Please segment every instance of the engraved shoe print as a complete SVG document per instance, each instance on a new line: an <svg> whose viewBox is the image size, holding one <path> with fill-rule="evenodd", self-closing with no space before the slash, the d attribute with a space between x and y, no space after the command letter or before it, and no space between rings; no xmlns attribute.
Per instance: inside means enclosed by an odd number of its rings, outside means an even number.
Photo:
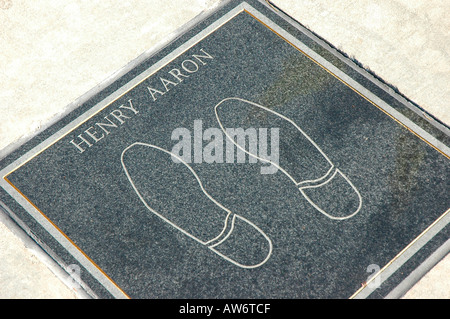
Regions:
<svg viewBox="0 0 450 319"><path fill-rule="evenodd" d="M351 218L359 212L362 206L362 199L358 190L348 178L336 167L319 147L298 125L288 118L268 108L240 98L227 98L218 103L214 109L216 117L220 127L228 139L234 143L237 148L262 161L275 167L286 175L297 187L306 200L318 211L331 219L340 220ZM262 154L260 149L256 155L255 149L241 145L234 137L227 133L227 128L238 128L246 130L252 128L279 128L279 159L278 163L271 161L269 156Z"/></svg>
<svg viewBox="0 0 450 319"><path fill-rule="evenodd" d="M166 150L154 145L142 143L134 143L126 148L122 153L121 160L124 171L134 190L147 209L189 237L193 239L228 261L242 268L255 268L261 266L269 259L272 252L272 243L270 239L263 231L250 221L243 217L233 213L218 202L207 193L198 176L192 168L178 156Z"/></svg>

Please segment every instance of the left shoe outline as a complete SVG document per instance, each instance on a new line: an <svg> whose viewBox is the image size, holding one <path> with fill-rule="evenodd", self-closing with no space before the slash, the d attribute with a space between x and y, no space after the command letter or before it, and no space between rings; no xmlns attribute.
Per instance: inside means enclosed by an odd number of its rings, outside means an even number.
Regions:
<svg viewBox="0 0 450 319"><path fill-rule="evenodd" d="M206 191L200 179L194 170L180 157L156 145L137 142L125 148L120 156L123 169L133 189L147 209L175 228L194 240L207 247L212 251L226 260L242 268L250 269L259 267L266 263L271 257L273 246L271 239L258 227L252 221L232 212L217 201ZM132 166L133 152L138 148L143 149L133 155L139 154L140 160L146 160L142 156L146 155L149 160L155 153L167 158L162 162L145 162L140 169L148 168L150 170L160 164L173 165L173 171L178 170L178 172L195 178L193 185L199 189L190 189L201 195L195 202L184 203L182 207L178 206L179 211L183 211L189 213L180 215L179 212L168 211L162 212L154 208L154 205L161 207L167 206L154 201L170 201L170 198L151 197L158 191L146 185L146 180L141 177L138 170L130 174L128 166ZM205 219L214 221L214 227L205 232L200 232L210 226L199 216L199 211L189 209L203 199L206 204L202 207L212 207ZM171 175L170 170L164 170L163 175ZM159 182L152 179L151 183L162 186ZM261 246L267 251L261 253ZM177 160L176 164L173 159Z"/></svg>

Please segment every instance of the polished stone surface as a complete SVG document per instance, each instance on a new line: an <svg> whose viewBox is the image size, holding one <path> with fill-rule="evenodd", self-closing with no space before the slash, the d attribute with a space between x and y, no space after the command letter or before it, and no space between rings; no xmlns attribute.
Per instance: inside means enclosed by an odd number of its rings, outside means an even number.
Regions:
<svg viewBox="0 0 450 319"><path fill-rule="evenodd" d="M3 161L2 168L18 159L35 146L43 149L7 176L7 180L33 204L26 209L40 211L55 228L59 242L66 240L83 253L130 297L242 297L315 298L351 296L368 277L367 267L372 264L383 266L448 209L448 158L387 115L345 83L289 43L248 12L243 12L176 56L169 55L236 5L232 3L138 66ZM172 133L179 127L194 132L199 119L204 129L220 127L215 107L229 98L236 102L219 117L226 127L280 128L280 167L292 173L261 174L262 163L208 163L193 160L176 173L166 151L148 152L149 148L171 151L175 144ZM344 65L297 31L291 30L294 35L347 72L446 144L449 138L416 117L410 111ZM62 258L72 263L72 252L67 252L7 195L2 193L2 200L40 236ZM224 224L224 212L233 214L237 231L214 247L208 241L217 240L219 225ZM124 93L121 88L163 59L163 63L147 78ZM93 271L86 267L84 280L103 298L110 294L88 273ZM249 2L280 25L285 23L262 5ZM93 115L67 130L67 125L97 107ZM332 182L322 186L319 179L332 167ZM144 151L124 153L134 145L144 145ZM197 180L205 188L192 199ZM118 91L120 96L107 103L102 100ZM331 213L337 208L351 211L337 216ZM381 296L397 284L387 282ZM61 129L65 135L47 144ZM191 212L180 213L187 205L196 207Z"/></svg>

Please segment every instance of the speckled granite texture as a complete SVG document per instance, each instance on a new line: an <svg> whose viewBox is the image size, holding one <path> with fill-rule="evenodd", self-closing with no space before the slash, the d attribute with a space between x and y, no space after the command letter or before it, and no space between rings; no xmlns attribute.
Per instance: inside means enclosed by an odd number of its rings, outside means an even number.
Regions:
<svg viewBox="0 0 450 319"><path fill-rule="evenodd" d="M368 278L367 266L374 264L383 267L449 209L448 189L449 163L446 155L447 135L298 30L258 1L248 1L257 11L238 11L223 19L240 2L232 1L90 98L54 125L2 160L1 169L9 168L0 198L65 264L82 264L82 279L99 297L164 298L347 298L353 295ZM303 191L283 173L260 175L261 163L208 163L194 160L178 173L167 157L145 151L123 154L133 143L144 143L170 151L175 143L172 132L179 127L192 131L200 119L204 128L219 128L214 106L232 97L254 107L246 110L240 103L226 110L227 127L280 128L280 167L287 169L299 184L308 180L309 187ZM448 225L407 262L368 297L383 298L448 238ZM238 215L251 223L236 223L229 236L215 246L221 255L210 249L225 220L223 211ZM321 186L320 181L330 164L346 177ZM389 104L396 113L414 123L414 128L406 127L385 113L380 102ZM358 212L347 219L337 220L324 213L339 209ZM315 57L304 53L280 29L315 51ZM267 256L263 264L253 268L242 267L250 251L255 252L253 264ZM365 95L345 81L347 76L379 98ZM192 176L197 176L204 190L195 195ZM428 130L432 145L412 132ZM332 70L317 62L318 58L326 59L336 67ZM256 229L265 236L247 235ZM271 243L270 254L266 254L267 242ZM185 213L186 205L196 208ZM208 29L217 20L220 24ZM20 198L16 201L7 192ZM224 207L217 211L218 203Z"/></svg>

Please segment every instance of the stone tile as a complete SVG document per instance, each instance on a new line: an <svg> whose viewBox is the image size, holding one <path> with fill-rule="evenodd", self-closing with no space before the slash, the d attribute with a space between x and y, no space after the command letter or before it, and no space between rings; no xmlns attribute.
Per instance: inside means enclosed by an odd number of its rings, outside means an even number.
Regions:
<svg viewBox="0 0 450 319"><path fill-rule="evenodd" d="M350 297L370 275L368 265L383 266L446 210L445 177L438 172L448 170L448 159L442 155L442 144L428 145L379 109L391 112L419 135L423 129L432 131L425 138L447 141L445 137L403 105L298 32L294 33L298 43L279 27L284 21L256 2L249 1L271 19L254 12L242 12L229 22L205 33L205 25L197 25L179 39L139 64L88 100L80 100L82 105L4 160L1 167L14 163L2 185L17 197L18 205L7 196L1 198L22 219L68 264L82 264L82 279L99 297L128 296L135 298L156 297ZM275 174L261 174L265 162L262 155L244 163L226 163L226 155L212 158L225 163L204 163L208 156L203 128L227 141L221 122L226 126L252 129L280 129L280 157L272 157ZM184 157L184 163L173 164L175 141L173 132L193 133L192 158ZM383 296L404 278L394 273L372 297ZM428 253L426 249L398 267L414 268ZM352 82L355 77L388 105ZM230 10L231 5L205 21L208 25ZM184 211L186 202L197 207L191 217ZM66 36L53 34L52 43L62 41ZM208 37L187 42L201 32ZM21 61L8 68L14 73ZM324 59L330 60L339 67L329 66ZM310 53L303 43L317 50ZM430 242L435 248L442 239ZM52 49L38 48L42 54ZM354 91L363 91L364 99ZM140 30L152 30L151 25Z"/></svg>

